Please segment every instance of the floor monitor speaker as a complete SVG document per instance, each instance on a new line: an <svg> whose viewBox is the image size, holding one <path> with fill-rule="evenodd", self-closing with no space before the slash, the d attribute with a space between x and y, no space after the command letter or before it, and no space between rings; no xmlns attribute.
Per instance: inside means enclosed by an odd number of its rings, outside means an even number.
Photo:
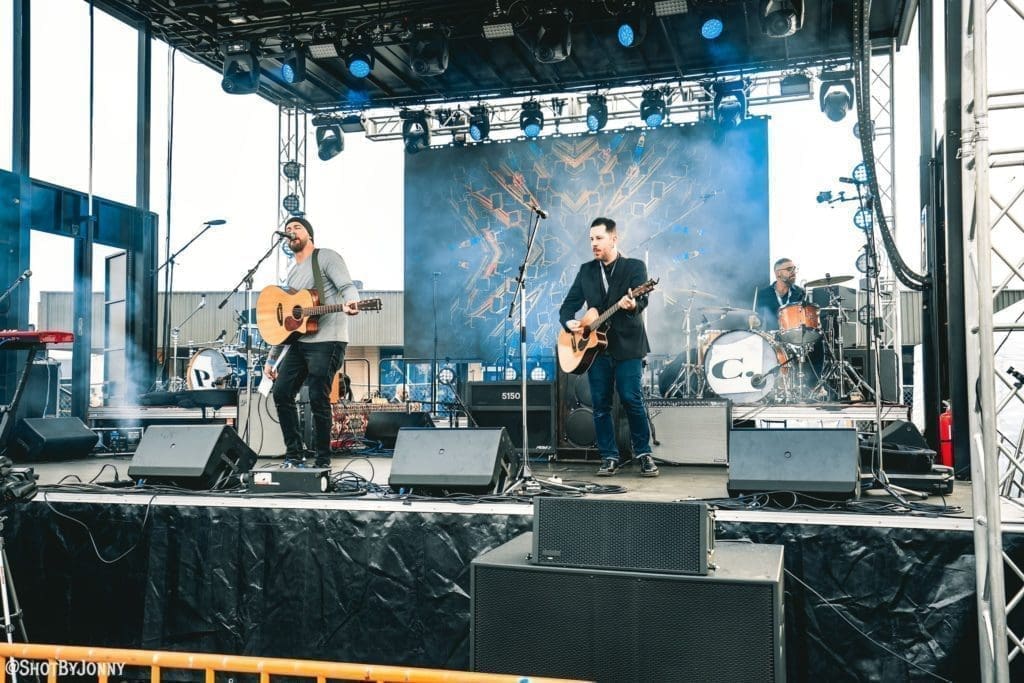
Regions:
<svg viewBox="0 0 1024 683"><path fill-rule="evenodd" d="M859 447L856 431L852 429L744 429L732 430L730 435L728 491L730 495L772 492L787 492L802 493L824 498L844 500L859 498L860 489L859 468Z"/></svg>
<svg viewBox="0 0 1024 683"><path fill-rule="evenodd" d="M515 450L505 428L451 429L423 429L405 428L399 431L388 482L392 489L411 489L428 492L446 492L493 493L501 490L510 467L515 461Z"/></svg>
<svg viewBox="0 0 1024 683"><path fill-rule="evenodd" d="M251 469L258 457L241 439L234 429L225 425L152 425L146 429L128 468L128 473L131 478L153 484L164 484L198 490L210 490L219 487Z"/></svg>
<svg viewBox="0 0 1024 683"><path fill-rule="evenodd" d="M691 681L785 681L783 590L783 550L782 546L739 543L721 544L716 551L716 569L705 576L543 566L528 562L533 542L529 532L474 559L470 571L470 655L472 671L592 680L600 682L621 681L661 683Z"/></svg>
<svg viewBox="0 0 1024 683"><path fill-rule="evenodd" d="M79 419L75 417L52 417L48 418L29 418L18 420L10 450L12 459L19 461L53 460L81 458L87 456L100 438Z"/></svg>

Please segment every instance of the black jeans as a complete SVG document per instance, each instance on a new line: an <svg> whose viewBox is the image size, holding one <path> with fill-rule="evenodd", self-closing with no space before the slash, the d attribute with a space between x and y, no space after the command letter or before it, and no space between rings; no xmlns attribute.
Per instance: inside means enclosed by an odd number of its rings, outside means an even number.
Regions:
<svg viewBox="0 0 1024 683"><path fill-rule="evenodd" d="M273 395L288 455L297 456L304 451L296 404L296 395L304 382L308 385L310 406L313 417L314 448L317 458L329 458L331 453L330 443L332 422L330 395L333 379L344 360L347 342L327 342L307 343L297 342L292 344L277 369L278 376L273 388Z"/></svg>

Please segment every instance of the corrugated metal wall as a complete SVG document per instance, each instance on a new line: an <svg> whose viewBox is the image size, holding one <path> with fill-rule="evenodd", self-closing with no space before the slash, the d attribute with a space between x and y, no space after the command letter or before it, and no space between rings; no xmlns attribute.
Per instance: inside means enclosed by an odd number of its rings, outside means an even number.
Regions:
<svg viewBox="0 0 1024 683"><path fill-rule="evenodd" d="M378 312L364 312L350 319L350 345L354 347L375 347L386 346L399 347L403 346L404 302L403 292L393 291L365 291L361 293L362 299L377 298L382 299L382 310ZM206 306L182 326L179 346L207 346L225 329L227 343L237 342L238 321L246 307L244 292L235 294L221 310L217 305L227 296L227 292L206 292ZM42 292L38 308L39 329L73 330L73 295L69 292ZM175 292L172 298L171 325L176 326L190 314L202 300L203 292ZM103 338L103 293L94 293L92 330L96 353L100 351ZM160 296L157 322L162 321L164 297ZM253 291L253 303L259 294ZM162 334L158 332L157 339L162 342Z"/></svg>

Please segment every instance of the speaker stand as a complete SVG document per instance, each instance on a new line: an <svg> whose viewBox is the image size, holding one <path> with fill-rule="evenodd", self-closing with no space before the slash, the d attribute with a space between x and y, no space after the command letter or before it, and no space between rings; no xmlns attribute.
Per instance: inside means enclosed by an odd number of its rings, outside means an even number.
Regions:
<svg viewBox="0 0 1024 683"><path fill-rule="evenodd" d="M14 621L17 620L17 627L23 642L28 643L29 641L20 604L16 592L9 562L7 557L3 532L7 516L0 516L0 599L2 599L3 619L3 624L8 644L14 644L13 636L15 629ZM18 682L16 672L11 671L13 681Z"/></svg>

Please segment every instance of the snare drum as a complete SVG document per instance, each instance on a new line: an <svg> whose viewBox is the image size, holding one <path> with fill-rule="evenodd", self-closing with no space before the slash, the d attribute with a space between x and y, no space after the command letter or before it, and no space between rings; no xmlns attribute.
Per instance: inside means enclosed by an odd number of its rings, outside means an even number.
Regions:
<svg viewBox="0 0 1024 683"><path fill-rule="evenodd" d="M770 394L788 371L788 366L778 367L788 359L785 351L767 334L757 331L738 330L724 333L712 342L706 353L704 366L707 385L718 396L740 403L752 403L762 400Z"/></svg>
<svg viewBox="0 0 1024 683"><path fill-rule="evenodd" d="M232 367L222 353L216 349L210 348L203 348L193 355L188 364L186 382L187 388L191 390L203 390L227 387L231 385L232 375Z"/></svg>
<svg viewBox="0 0 1024 683"><path fill-rule="evenodd" d="M779 339L787 343L796 345L809 344L816 342L821 336L819 317L819 305L807 303L792 303L779 308Z"/></svg>

